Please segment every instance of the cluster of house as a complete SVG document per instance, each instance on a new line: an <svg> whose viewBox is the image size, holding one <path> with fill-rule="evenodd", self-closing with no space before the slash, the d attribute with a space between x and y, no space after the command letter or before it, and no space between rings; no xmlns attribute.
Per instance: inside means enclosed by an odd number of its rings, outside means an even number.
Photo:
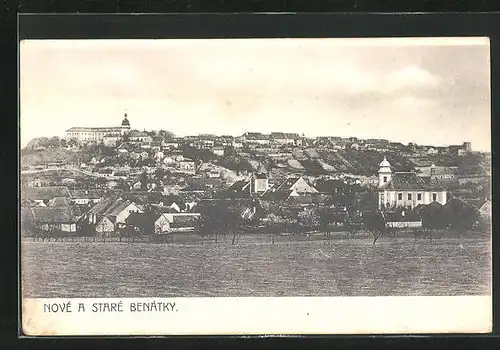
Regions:
<svg viewBox="0 0 500 350"><path fill-rule="evenodd" d="M21 194L22 199L21 206L21 223L31 223L36 228L48 231L55 230L66 232L76 232L78 224L85 221L92 225L99 234L116 232L122 225L134 225L139 220L144 220L145 207L150 203L151 213L147 220L152 220L157 234L161 234L178 231L192 231L200 214L193 212L195 203L185 201L178 196L160 196L158 201L151 200L152 196L142 203L129 199L135 196L126 193L118 194L108 194L100 190L71 190L63 186L49 186L45 187L25 188ZM146 194L138 194L139 199Z"/></svg>
<svg viewBox="0 0 500 350"><path fill-rule="evenodd" d="M79 142L102 142L109 147L118 147L125 140L128 147L139 145L144 149L153 149L160 151L176 149L181 145L186 144L198 149L208 150L219 156L223 156L227 147L239 149L245 146L252 148L292 146L316 147L334 150L350 149L363 150L375 150L381 152L393 151L415 156L436 155L463 155L471 151L471 142L465 142L461 145L452 145L445 147L439 147L411 144L405 145L399 142L390 142L384 139L361 139L354 137L318 137L314 139L306 138L304 134L300 135L296 133L276 132L265 134L258 132L246 132L242 135L237 137L226 135L221 136L208 134L203 134L172 139L167 141L160 136L153 136L149 133L132 129L126 113L120 126L114 127L73 127L67 130L65 134L66 140L75 140ZM125 146L120 148L126 150Z"/></svg>
<svg viewBox="0 0 500 350"><path fill-rule="evenodd" d="M384 139L367 139L365 140L354 137L345 138L337 137L318 137L313 141L312 145L319 148L324 148L332 150L343 150L347 149L364 150L372 150L380 152L397 152L404 155L413 156L446 155L456 155L461 156L471 152L471 142L465 142L461 145L452 145L444 147L438 147L423 145L419 145L412 143L405 145L399 142L390 142Z"/></svg>

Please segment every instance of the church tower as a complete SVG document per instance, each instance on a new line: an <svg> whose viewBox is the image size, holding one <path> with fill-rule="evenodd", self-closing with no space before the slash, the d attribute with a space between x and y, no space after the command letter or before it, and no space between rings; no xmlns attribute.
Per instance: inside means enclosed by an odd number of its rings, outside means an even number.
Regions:
<svg viewBox="0 0 500 350"><path fill-rule="evenodd" d="M122 129L122 133L125 134L129 132L130 130L130 123L127 116L127 113L125 113L124 118L121 124Z"/></svg>
<svg viewBox="0 0 500 350"><path fill-rule="evenodd" d="M379 164L379 172L378 170L379 178L379 187L381 187L385 185L391 181L392 175L391 166L389 162L387 160L385 156L384 157L383 161Z"/></svg>

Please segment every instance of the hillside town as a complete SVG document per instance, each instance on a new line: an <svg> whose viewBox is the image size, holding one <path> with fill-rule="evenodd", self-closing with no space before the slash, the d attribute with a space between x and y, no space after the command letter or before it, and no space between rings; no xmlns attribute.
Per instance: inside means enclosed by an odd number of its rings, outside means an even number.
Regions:
<svg viewBox="0 0 500 350"><path fill-rule="evenodd" d="M404 144L383 139L361 139L354 137L308 137L301 133L273 132L269 134L246 132L238 136L205 134L179 137L166 130L149 131L133 129L126 113L120 125L115 127L71 127L63 137L33 139L21 152L21 221L23 234L47 238L61 236L97 236L106 237L167 236L171 233L209 234L218 231L242 229L251 232L264 232L271 227L282 233L290 232L301 233L317 230L329 231L354 226L368 212L382 212L388 227L425 227L421 214L437 207L470 219L466 225L472 226L491 217L490 178L490 153L474 152L470 142L446 146ZM453 225L458 221L452 220L447 223Z"/></svg>

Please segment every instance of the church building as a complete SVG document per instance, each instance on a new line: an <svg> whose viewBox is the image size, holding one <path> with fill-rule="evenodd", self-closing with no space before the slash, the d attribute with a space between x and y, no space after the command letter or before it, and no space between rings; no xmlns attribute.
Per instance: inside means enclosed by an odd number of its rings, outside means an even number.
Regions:
<svg viewBox="0 0 500 350"><path fill-rule="evenodd" d="M443 205L447 202L447 195L446 188L442 185L438 179L424 178L419 176L414 172L397 172L393 173L391 169L391 165L387 160L385 156L383 160L379 165L379 169L378 173L379 177L379 189L378 208L387 210L399 207L413 208L420 204L426 205L435 201Z"/></svg>
<svg viewBox="0 0 500 350"><path fill-rule="evenodd" d="M65 136L66 140L76 140L80 142L101 142L105 137L110 136L117 137L121 137L126 134L130 131L130 123L127 117L126 113L120 126L112 127L73 127L65 131Z"/></svg>

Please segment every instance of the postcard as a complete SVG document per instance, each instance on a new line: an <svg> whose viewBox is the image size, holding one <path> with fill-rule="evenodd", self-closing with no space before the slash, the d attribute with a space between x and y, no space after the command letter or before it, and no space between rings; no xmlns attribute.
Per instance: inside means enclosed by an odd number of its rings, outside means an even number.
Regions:
<svg viewBox="0 0 500 350"><path fill-rule="evenodd" d="M358 334L487 333L492 331L491 130L490 39L481 37L429 38L356 38L96 40L21 40L20 45L20 217L22 332L26 336L117 335Z"/></svg>

